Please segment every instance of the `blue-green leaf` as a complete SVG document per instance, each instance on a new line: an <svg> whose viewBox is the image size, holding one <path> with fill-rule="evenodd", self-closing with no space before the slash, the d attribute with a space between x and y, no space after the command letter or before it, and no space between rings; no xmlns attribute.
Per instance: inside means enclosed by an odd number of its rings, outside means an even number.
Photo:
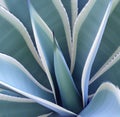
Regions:
<svg viewBox="0 0 120 117"><path fill-rule="evenodd" d="M8 55L13 57L19 61L39 82L49 88L50 88L50 86L47 78L45 73L44 72L40 58L37 53L37 52L34 47L30 37L26 29L20 21L8 11L4 9L4 8L0 6L0 40L0 52Z"/></svg>
<svg viewBox="0 0 120 117"><path fill-rule="evenodd" d="M26 69L18 62L14 59L9 56L5 55L0 53L0 70L1 68L0 73L0 85L6 84L7 85L11 86L15 88L23 91L28 93L42 98L45 99L52 101L54 101L54 98L52 93L48 92L48 90L38 83Z"/></svg>
<svg viewBox="0 0 120 117"><path fill-rule="evenodd" d="M87 59L85 63L85 65L83 69L82 77L81 81L81 85L83 100L83 106L87 105L88 97L88 88L90 76L91 69L95 58L97 52L102 38L104 31L105 27L107 23L108 18L112 7L112 3L111 1L108 5L107 9L106 10L103 18L101 22L101 24L99 28L95 38L92 46L88 55Z"/></svg>
<svg viewBox="0 0 120 117"><path fill-rule="evenodd" d="M114 84L108 83L103 83L99 88L95 94L91 101L84 109L80 114L81 117L110 117L114 116L115 117L119 117L120 115L120 90L113 85Z"/></svg>
<svg viewBox="0 0 120 117"><path fill-rule="evenodd" d="M119 79L120 74L119 70L120 66L120 49L119 47L108 60L102 67L92 78L89 83L90 83L89 86L89 94L94 94L94 93L96 90L100 85L102 83L106 81L107 81L111 82L117 86L119 86L120 88L120 77Z"/></svg>
<svg viewBox="0 0 120 117"><path fill-rule="evenodd" d="M57 86L55 78L54 70L53 55L53 46L54 48L53 41L53 36L52 32L46 24L41 18L33 7L30 1L28 1L29 7L30 12L31 20L32 25L35 38L36 45L38 50L38 52L41 58L41 60L45 69L47 75L51 86L53 92L56 99L57 93L55 92L59 92L57 90Z"/></svg>
<svg viewBox="0 0 120 117"><path fill-rule="evenodd" d="M71 32L72 31L74 24L75 21L77 17L78 13L78 0L61 0L67 12L67 16L68 15L71 28Z"/></svg>
<svg viewBox="0 0 120 117"><path fill-rule="evenodd" d="M20 117L26 116L27 117L27 116L31 117L35 116L34 117L36 116L43 115L43 114L51 112L52 111L36 103L30 99L26 98L22 98L8 95L2 94L0 94L0 116L3 117L7 117L7 116L11 117L15 116Z"/></svg>
<svg viewBox="0 0 120 117"><path fill-rule="evenodd" d="M93 44L95 38L100 26L105 13L109 3L112 0L90 0L92 1L88 1L88 2L84 8L79 15L75 23L73 31L73 53L71 63L71 71L73 71L73 76L76 84L80 92L81 88L81 78L84 66L86 61L91 48ZM102 10L101 8L102 5Z"/></svg>
<svg viewBox="0 0 120 117"><path fill-rule="evenodd" d="M19 97L25 97L22 95L17 93L12 91L13 90L6 89L6 87L4 88L0 88L0 94L5 94L6 95Z"/></svg>
<svg viewBox="0 0 120 117"><path fill-rule="evenodd" d="M19 0L13 1L5 0L1 0L5 2L3 3L2 1L2 4L0 0L0 2L2 5L3 6L7 9L19 19L24 25L27 29L31 37L33 42L34 42L34 38L32 30L32 28L30 20L29 12L27 2L27 0Z"/></svg>
<svg viewBox="0 0 120 117"><path fill-rule="evenodd" d="M54 103L52 102L55 102L53 94L49 92L37 82L36 81L22 65L14 59L9 56L2 54L0 54L0 65L1 69L0 74L0 85L2 85L7 88L16 92L24 96L34 100L36 102L45 107L49 108L49 109L62 115L76 115L76 114L68 110L61 107Z"/></svg>
<svg viewBox="0 0 120 117"><path fill-rule="evenodd" d="M31 2L36 10L40 16L46 23L49 27L54 33L57 40L60 46L64 56L66 60L68 65L70 65L70 55L68 55L72 52L70 51L71 49L71 35L69 21L65 10L61 2L61 0L35 0L37 1L31 0Z"/></svg>
<svg viewBox="0 0 120 117"><path fill-rule="evenodd" d="M82 106L81 101L81 97L80 97L73 81L73 79L69 70L68 66L67 66L63 56L61 52L58 48L56 43L55 41L54 54L54 61L55 73L59 89L60 93L60 97L62 102L61 102L63 107L68 109L72 111L77 113L81 110Z"/></svg>
<svg viewBox="0 0 120 117"><path fill-rule="evenodd" d="M112 11L109 18L105 31L103 37L101 44L99 49L95 60L93 66L91 74L91 78L96 73L107 60L113 53L118 47L120 44L119 38L120 36L119 32L120 22L119 24L120 15L119 11L120 7L120 1L118 0L113 0L113 6Z"/></svg>

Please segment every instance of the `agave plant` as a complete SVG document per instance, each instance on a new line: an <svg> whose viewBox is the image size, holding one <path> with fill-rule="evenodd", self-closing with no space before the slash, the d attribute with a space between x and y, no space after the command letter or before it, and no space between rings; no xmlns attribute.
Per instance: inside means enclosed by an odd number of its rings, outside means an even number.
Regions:
<svg viewBox="0 0 120 117"><path fill-rule="evenodd" d="M120 71L119 73L120 64L119 60L120 56L120 31L120 25L119 21L120 17L120 0L46 0L0 0L0 7L0 117L33 117L37 116L42 117L66 117L64 116L73 117L108 117L112 116L116 117L120 117L120 91L116 86L120 87Z"/></svg>

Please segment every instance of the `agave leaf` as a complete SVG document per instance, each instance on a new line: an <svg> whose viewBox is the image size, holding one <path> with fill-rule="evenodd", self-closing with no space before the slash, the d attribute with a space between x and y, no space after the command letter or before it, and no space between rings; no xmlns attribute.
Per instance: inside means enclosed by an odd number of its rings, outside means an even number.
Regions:
<svg viewBox="0 0 120 117"><path fill-rule="evenodd" d="M0 88L0 94L4 94L10 96L21 97L25 97L23 95L19 94L8 89L4 89L6 88L2 89L4 88Z"/></svg>
<svg viewBox="0 0 120 117"><path fill-rule="evenodd" d="M62 115L76 115L76 114L57 105L53 103L55 101L52 93L48 92L45 88L38 83L21 64L14 59L9 56L2 54L0 54L0 64L1 68L0 79L0 85L1 85L7 88L23 95L34 100L38 103L58 113ZM17 79L16 77L17 75Z"/></svg>
<svg viewBox="0 0 120 117"><path fill-rule="evenodd" d="M90 103L88 105L80 114L81 117L83 116L84 117L108 117L112 116L119 117L120 113L120 90L113 85L114 84L108 83L103 83L98 89Z"/></svg>
<svg viewBox="0 0 120 117"><path fill-rule="evenodd" d="M76 0L61 0L67 12L67 16L68 15L71 28L71 32L72 31L74 23L76 19L78 12L78 1Z"/></svg>
<svg viewBox="0 0 120 117"><path fill-rule="evenodd" d="M72 111L77 113L81 110L82 106L79 94L78 94L77 90L73 81L73 79L70 72L68 67L61 52L58 48L56 43L55 41L54 50L54 65L56 77L60 93L62 104L62 106Z"/></svg>
<svg viewBox="0 0 120 117"><path fill-rule="evenodd" d="M114 0L113 4L114 3L115 4L116 2L116 6L110 16L105 30L102 40L101 44L99 49L95 60L92 68L91 77L94 75L95 75L95 74L102 66L109 58L115 51L119 46L120 45L120 41L119 37L120 37L119 29L120 25L119 21L120 15L119 8L120 10L120 1ZM116 75L115 77L117 77Z"/></svg>
<svg viewBox="0 0 120 117"><path fill-rule="evenodd" d="M7 116L11 117L15 116L19 117L23 116L27 116L31 117L40 115L51 112L52 111L36 103L30 99L26 98L22 98L13 96L6 95L4 94L0 94L0 116Z"/></svg>
<svg viewBox="0 0 120 117"><path fill-rule="evenodd" d="M3 30L0 30L0 36L1 34L0 41L0 52L11 56L18 60L21 64L23 64L26 69L41 83L45 85L46 85L46 87L50 88L50 86L47 78L46 75L43 70L42 64L38 55L34 47L30 37L26 29L20 21L14 16L2 7L0 7L0 28Z"/></svg>
<svg viewBox="0 0 120 117"><path fill-rule="evenodd" d="M53 41L53 35L51 31L44 21L41 18L37 13L36 10L35 10L29 0L28 2L30 11L31 21L33 27L34 37L35 35L35 40L39 54L41 58L41 60L45 69L47 75L51 86L52 90L54 94L55 99L58 99L56 98L60 96L58 96L59 94L57 93L58 91L57 85L54 72L54 68L53 64L54 66L53 59L53 46L54 48ZM57 100L55 101L59 102Z"/></svg>
<svg viewBox="0 0 120 117"><path fill-rule="evenodd" d="M31 0L31 2L36 10L40 16L46 23L54 33L57 40L60 45L61 48L67 62L67 64L71 65L70 64L70 58L69 54L71 47L71 42L70 44L71 39L71 35L69 22L67 21L69 21L67 16L66 11L65 11L61 1L59 0L35 0L37 1Z"/></svg>
<svg viewBox="0 0 120 117"><path fill-rule="evenodd" d="M0 65L1 69L0 76L0 82L2 82L9 85L26 92L31 94L34 95L39 96L48 100L53 101L54 101L53 96L53 94L52 94L44 87L38 83L26 69L18 62L14 59L9 56L2 54L0 54Z"/></svg>
<svg viewBox="0 0 120 117"><path fill-rule="evenodd" d="M9 88L9 89L21 94L24 95L24 96L29 98L33 100L43 106L49 109L54 111L55 112L56 112L61 115L64 116L76 116L76 114L68 110L63 108L63 107L56 105L56 104L46 100L42 98L38 97L34 95L32 95L29 93L23 92L25 91L19 90L19 89L14 87L10 85L0 81L0 85L1 84L6 87Z"/></svg>
<svg viewBox="0 0 120 117"><path fill-rule="evenodd" d="M107 24L107 21L112 7L112 3L111 1L108 5L108 6L106 10L100 26L98 30L98 34L97 32L95 39L88 55L87 59L85 63L85 65L83 69L82 77L81 82L82 93L83 99L83 106L87 105L88 97L88 88L90 76L91 69L95 58L97 52L102 38L106 24Z"/></svg>
<svg viewBox="0 0 120 117"><path fill-rule="evenodd" d="M34 40L34 36L33 35L32 28L29 15L28 6L27 8L28 4L27 6L27 0L21 0L11 1L7 0L4 0L0 1L0 2L2 5L3 6L7 9L19 19L20 19L20 20L24 25L27 29L32 39L33 42Z"/></svg>
<svg viewBox="0 0 120 117"><path fill-rule="evenodd" d="M95 81L91 82L89 86L89 94L93 94L95 91L100 85L102 83L106 81L112 82L114 84L120 87L120 77L119 79L120 74L119 70L120 64L120 56L119 54L116 54L116 57L118 55L119 56L118 59L119 61L118 61L114 64L115 59L112 60L111 58L111 60L113 63L111 67L101 75L98 77L97 78ZM109 67L109 64L106 65ZM92 79L90 80L92 81ZM119 52L120 54L120 51Z"/></svg>
<svg viewBox="0 0 120 117"><path fill-rule="evenodd" d="M79 90L81 90L81 78L83 70L83 68L87 59L89 53L93 43L98 31L100 26L105 13L109 3L112 0L90 0L81 12L78 17L75 23L73 31L73 53L71 63L71 71L73 71L73 76L76 84ZM102 5L102 10L101 8ZM89 29L89 33L88 31Z"/></svg>
<svg viewBox="0 0 120 117"><path fill-rule="evenodd" d="M94 93L95 91L99 86L102 82L109 81L116 84L114 85L116 85L120 86L119 81L119 50L120 43L119 36L120 38L119 30L120 24L118 19L120 18L120 12L119 14L120 5L120 1L118 1L116 0L113 6L116 6L110 16L108 22L106 29L104 33L102 41L99 49L95 60L92 69L91 79L92 78L90 82L91 86L90 84L90 94ZM109 69L108 67L104 73L104 68L102 68L109 60L110 64L107 67L109 66ZM98 80L97 80L93 83L91 82L93 79L94 77L96 80L96 75ZM99 71L100 75L99 73L100 76L97 76ZM101 69L102 71L103 73L101 73ZM117 61L117 64L113 64L116 63Z"/></svg>
<svg viewBox="0 0 120 117"><path fill-rule="evenodd" d="M70 65L70 63L69 50L71 49L70 44L71 39L70 32L70 27L68 23L68 20L67 15L64 9L60 0L35 0L31 0L32 3L35 8L42 18L55 33L57 39L60 44L61 47L68 64ZM34 39L30 22L28 9L27 4L27 0L20 0L14 1L4 0L7 6L10 11L11 12L22 21L25 26L26 26L30 33L33 40L35 40Z"/></svg>

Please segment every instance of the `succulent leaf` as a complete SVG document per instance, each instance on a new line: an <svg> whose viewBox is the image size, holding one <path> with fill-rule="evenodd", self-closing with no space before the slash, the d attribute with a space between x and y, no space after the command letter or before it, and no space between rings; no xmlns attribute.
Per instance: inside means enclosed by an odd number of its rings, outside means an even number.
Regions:
<svg viewBox="0 0 120 117"><path fill-rule="evenodd" d="M55 88L56 84L54 83L56 83L54 79L55 79L54 76L55 78L54 73L53 58L53 36L51 31L44 21L41 18L37 13L36 11L31 4L31 3L32 2L28 1L30 12L31 21L33 29L33 31L35 39L36 44L38 51L40 57L42 62L45 69L45 71L48 77L51 87L55 97L56 99L56 95Z"/></svg>
<svg viewBox="0 0 120 117"><path fill-rule="evenodd" d="M68 67L62 54L60 50L57 45L57 42L55 42L54 53L54 65L56 77L59 89L62 102L62 106L74 112L78 113L82 108L82 105L81 101L82 102L81 98L78 93L77 89L75 85L72 77Z"/></svg>
<svg viewBox="0 0 120 117"><path fill-rule="evenodd" d="M120 24L119 25L119 20L118 20L120 17L119 9L120 7L120 1L118 0L114 1L116 0L113 0L112 11L108 20L108 22L105 30L103 36L101 44L99 49L95 60L93 66L91 73L91 78L94 75L109 58L114 52L118 47L120 45L119 38L120 34L118 32L120 31L118 31ZM113 29L115 30L112 30Z"/></svg>
<svg viewBox="0 0 120 117"><path fill-rule="evenodd" d="M78 13L78 1L76 0L61 0L66 10L67 14L69 18L69 19L71 30L72 31L74 24L75 21L77 17Z"/></svg>
<svg viewBox="0 0 120 117"><path fill-rule="evenodd" d="M0 53L0 65L1 69L0 74L0 85L6 86L7 85L11 86L15 88L31 94L51 101L55 101L54 100L53 94L47 91L46 88L39 84L26 69L18 62L14 59L9 56L5 55ZM26 84L27 82L27 86Z"/></svg>
<svg viewBox="0 0 120 117"><path fill-rule="evenodd" d="M112 116L119 117L120 113L119 108L120 110L120 90L113 85L114 84L108 83L103 83L98 89L93 98L89 104L87 106L80 114L81 117L83 116L84 117L108 117Z"/></svg>
<svg viewBox="0 0 120 117"><path fill-rule="evenodd" d="M83 69L89 53L95 38L100 26L105 13L108 5L111 0L101 0L103 1L95 0L89 0L88 2L80 13L77 19L76 20L73 31L73 50L71 64L71 71L73 71L73 76L76 84L79 90L80 92L81 90L81 80ZM102 4L102 8L101 10L101 6Z"/></svg>
<svg viewBox="0 0 120 117"><path fill-rule="evenodd" d="M48 109L43 107L30 99L26 98L22 98L13 96L6 95L4 94L0 94L0 107L1 113L0 111L0 116L7 116L11 117L15 116L19 117L23 116L27 116L31 117L41 115L45 113L48 113L52 111Z"/></svg>
<svg viewBox="0 0 120 117"><path fill-rule="evenodd" d="M30 37L26 29L20 21L13 15L8 11L4 9L4 8L0 6L0 28L2 28L2 30L0 30L0 36L1 34L0 41L0 52L8 55L16 59L36 78L37 82L38 81L42 84L46 86L48 88L50 88L50 86L47 78L45 73L44 72L40 58L37 53L34 47ZM7 42L9 43L6 43Z"/></svg>
<svg viewBox="0 0 120 117"><path fill-rule="evenodd" d="M107 23L108 18L112 7L112 3L110 0L110 3L108 5L102 20L99 28L95 38L92 46L88 55L87 59L85 63L85 67L84 65L81 81L81 85L83 100L83 106L86 106L87 105L88 97L88 88L90 76L91 69L96 55L101 41L105 28L105 27Z"/></svg>

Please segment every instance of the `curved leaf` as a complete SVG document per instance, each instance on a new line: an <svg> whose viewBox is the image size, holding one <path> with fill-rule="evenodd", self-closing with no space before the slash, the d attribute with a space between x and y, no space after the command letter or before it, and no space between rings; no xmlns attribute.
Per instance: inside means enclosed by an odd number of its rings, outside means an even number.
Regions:
<svg viewBox="0 0 120 117"><path fill-rule="evenodd" d="M108 18L112 7L112 3L111 1L108 5L102 20L101 23L100 27L99 28L95 38L92 46L88 55L87 59L85 63L85 67L84 65L81 81L82 95L83 97L83 106L87 105L88 97L88 88L90 76L91 69L96 55L101 41L105 28L105 27L107 23Z"/></svg>
<svg viewBox="0 0 120 117"><path fill-rule="evenodd" d="M0 116L7 116L11 117L15 116L19 117L23 116L27 116L31 117L40 115L51 112L52 111L36 103L30 99L17 97L13 96L6 95L4 94L0 94Z"/></svg>
<svg viewBox="0 0 120 117"><path fill-rule="evenodd" d="M48 92L48 90L46 89L36 81L28 71L18 62L14 59L9 56L5 55L0 53L0 81L1 82L2 82L11 86L18 89L31 94L48 100L53 101L54 101L54 98L52 93ZM0 84L2 85L1 83Z"/></svg>
<svg viewBox="0 0 120 117"><path fill-rule="evenodd" d="M119 86L120 88L120 76L119 78L120 74L119 70L120 66L120 61L119 61L115 64L107 71L100 76L99 76L97 80L96 80L92 83L89 85L89 94L93 94L100 85L101 84L106 81L107 81L111 82L117 86Z"/></svg>
<svg viewBox="0 0 120 117"><path fill-rule="evenodd" d="M73 76L76 84L80 92L81 84L81 78L83 70L83 68L87 59L89 53L95 38L99 28L101 24L101 22L103 18L108 5L111 0L90 0L81 12L78 17L75 23L73 33L73 44L74 42L73 49L73 53L71 62L71 71L74 70L73 72ZM102 5L102 10L101 8Z"/></svg>
<svg viewBox="0 0 120 117"><path fill-rule="evenodd" d="M63 107L56 105L56 104L41 98L30 94L31 93L27 93L19 89L15 88L14 87L9 85L10 84L3 83L5 82L0 81L0 85L1 84L6 87L9 88L9 89L21 94L33 100L41 105L54 111L55 112L56 112L61 115L64 116L76 116L76 114L68 110L63 108Z"/></svg>
<svg viewBox="0 0 120 117"><path fill-rule="evenodd" d="M120 45L120 38L119 40L120 35L119 33L120 25L119 21L120 17L119 8L120 10L120 1L118 2L117 3L117 4L110 16L105 30L101 44L99 49L95 60L92 68L91 77L97 72L108 59Z"/></svg>
<svg viewBox="0 0 120 117"><path fill-rule="evenodd" d="M23 95L24 96L34 100L38 103L45 107L46 107L62 115L76 115L76 114L70 111L59 106L52 102L55 102L53 94L52 94L49 92L37 82L36 81L22 65L14 59L9 56L5 55L0 53L0 65L1 69L0 74L0 85L2 85L7 88L16 92Z"/></svg>
<svg viewBox="0 0 120 117"><path fill-rule="evenodd" d="M54 48L53 41L53 35L51 31L44 21L41 18L37 13L30 2L29 0L28 2L30 11L31 21L32 25L35 38L35 41L37 46L38 52L41 58L41 60L45 69L47 75L52 89L54 96L57 102L58 102L57 98L59 98L59 95L56 81L54 71L53 55L53 46Z"/></svg>
<svg viewBox="0 0 120 117"><path fill-rule="evenodd" d="M5 89L1 88L0 88L0 94L4 94L9 96L22 97L20 98L25 97L23 95L19 94L8 89L3 88Z"/></svg>
<svg viewBox="0 0 120 117"><path fill-rule="evenodd" d="M71 33L74 25L74 23L77 17L78 11L78 0L61 0L67 12L67 16L68 15L71 28Z"/></svg>
<svg viewBox="0 0 120 117"><path fill-rule="evenodd" d="M34 42L34 38L32 30L32 26L30 20L29 12L27 2L27 0L20 0L12 1L6 0L2 0L4 3L1 3L1 1L0 2L2 5L3 6L7 9L19 19L24 25L27 29L31 37L33 42Z"/></svg>
<svg viewBox="0 0 120 117"><path fill-rule="evenodd" d="M34 47L30 37L26 29L20 21L14 16L9 12L2 7L0 5L0 29L3 29L1 30L0 31L0 52L8 55L13 57L19 61L37 80L38 81L42 84L43 84L47 87L50 88L50 86L47 78L46 75L43 70L42 64L40 58L37 53Z"/></svg>
<svg viewBox="0 0 120 117"><path fill-rule="evenodd" d="M120 113L120 90L113 85L114 84L108 83L103 83L99 88L89 104L88 105L80 114L81 117L83 116L84 117L108 117L112 116L119 117Z"/></svg>
<svg viewBox="0 0 120 117"><path fill-rule="evenodd" d="M31 0L31 2L33 5L33 6L36 10L40 16L46 23L54 33L55 36L59 44L64 56L66 60L68 65L70 65L70 58L69 54L71 47L71 37L70 26L69 24L67 15L65 10L64 9L64 8L60 0L35 0L37 1Z"/></svg>
<svg viewBox="0 0 120 117"><path fill-rule="evenodd" d="M60 93L61 100L62 102L62 106L72 111L77 113L80 112L80 111L82 107L81 100L79 99L81 99L78 93L74 83L70 72L68 66L67 66L63 56L61 52L58 48L56 44L56 43L55 41L54 54L54 65L56 77Z"/></svg>

